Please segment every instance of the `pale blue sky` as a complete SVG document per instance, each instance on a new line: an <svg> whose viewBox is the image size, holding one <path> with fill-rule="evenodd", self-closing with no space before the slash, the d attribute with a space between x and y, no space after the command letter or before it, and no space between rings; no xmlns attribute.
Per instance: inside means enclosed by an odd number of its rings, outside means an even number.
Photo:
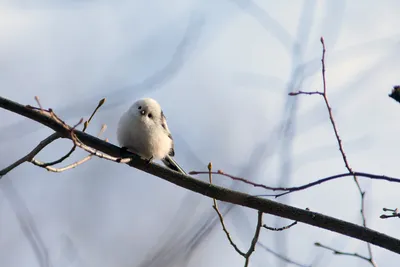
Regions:
<svg viewBox="0 0 400 267"><path fill-rule="evenodd" d="M294 186L346 171L321 97L315 96L288 97L287 92L299 90L321 90L320 59L322 50L319 38L324 36L327 49L326 62L329 99L349 161L354 170L399 177L397 137L400 105L387 96L393 85L400 82L400 33L397 26L400 9L399 1L249 1L244 0L220 1L125 1L34 1L0 0L0 94L24 104L35 104L34 95L39 96L43 106L52 108L70 123L86 118L102 96L108 99L90 126L89 132L95 135L104 122L108 127L105 135L114 144L116 124L122 112L138 98L146 96L155 98L161 103L176 141L176 158L186 170L204 170L210 160L217 169L270 185ZM62 174L53 174L28 164L23 165L0 181L0 266L37 266L48 255L48 266L144 266L243 266L243 260L229 245L208 199L131 168L97 159ZM347 251L367 255L366 245L356 240L320 229L300 224L285 232L262 231L260 239L262 243L300 263L316 266L370 266L365 262L349 257L338 257L312 244L318 242ZM359 193L350 177L283 197L277 200L301 208L306 208L355 223L361 223ZM51 132L37 124L0 109L0 166L6 166L26 153ZM362 187L366 192L366 215L371 228L399 238L399 220L379 220L383 207L397 207L399 185L379 181L361 180ZM254 231L256 212L220 203L226 213L226 224L240 248L247 249ZM258 246L252 258L252 266L288 266ZM396 266L400 256L373 246L373 254L379 266ZM42 152L39 159L50 160L62 155L72 144L63 139ZM262 192L217 176L214 182L250 193ZM264 215L264 222L277 227L291 222ZM76 160L86 155L79 150L70 160ZM21 222L33 228L27 230L21 227Z"/></svg>

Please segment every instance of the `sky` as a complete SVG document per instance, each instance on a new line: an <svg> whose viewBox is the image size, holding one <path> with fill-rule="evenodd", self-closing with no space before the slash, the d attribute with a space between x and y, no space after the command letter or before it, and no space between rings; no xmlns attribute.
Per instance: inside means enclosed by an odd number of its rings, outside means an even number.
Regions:
<svg viewBox="0 0 400 267"><path fill-rule="evenodd" d="M176 159L185 170L205 170L208 163L228 173L271 186L296 186L346 171L323 100L320 96L288 96L288 92L322 90L320 36L325 39L327 93L348 160L353 170L399 177L397 138L400 105L388 97L393 85L399 84L400 34L397 26L400 7L399 1L260 1L247 0L101 1L0 0L0 95L23 104L36 105L34 96L39 96L42 106L53 108L57 114L71 124L88 117L101 98L106 97L106 102L89 126L88 133L96 135L104 123L108 127L103 136L116 145L116 127L120 116L136 99L151 96L161 104L175 141ZM212 208L212 200L132 168L96 158L74 169L56 174L25 163L0 180L0 266L49 266L60 267L91 266L101 267L244 266L244 260L230 245ZM260 242L251 258L251 266L296 266L276 258L265 247L306 266L370 266L367 262L351 257L333 255L328 251L314 246L315 241L345 251L368 255L366 243L304 224L299 224L283 232L261 231ZM360 224L360 196L353 180L349 177L275 199L280 202ZM7 166L28 152L51 133L49 129L4 110L0 110L0 169ZM399 239L398 219L379 219L383 208L397 208L398 184L360 178L365 197L367 226ZM246 251L253 237L257 213L249 209L219 202L228 229L239 247ZM40 161L51 161L65 154L73 144L67 140L59 140L38 154ZM378 266L396 266L400 256L372 245L373 256ZM214 183L252 194L266 192L216 175ZM263 222L272 227L280 227L292 222L266 214ZM87 155L77 150L67 162L73 162ZM204 175L195 178L206 180Z"/></svg>

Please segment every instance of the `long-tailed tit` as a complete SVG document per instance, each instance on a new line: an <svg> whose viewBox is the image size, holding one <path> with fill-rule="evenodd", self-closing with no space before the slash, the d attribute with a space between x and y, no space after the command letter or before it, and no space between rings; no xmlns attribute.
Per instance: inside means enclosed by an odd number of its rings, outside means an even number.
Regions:
<svg viewBox="0 0 400 267"><path fill-rule="evenodd" d="M160 159L165 165L173 170L186 174L184 171L172 158L175 154L174 149L174 141L167 125L166 118L160 106L156 100L149 98L145 98L137 101L122 115L119 121L117 132L117 138L120 146L136 154L149 161L153 159Z"/></svg>

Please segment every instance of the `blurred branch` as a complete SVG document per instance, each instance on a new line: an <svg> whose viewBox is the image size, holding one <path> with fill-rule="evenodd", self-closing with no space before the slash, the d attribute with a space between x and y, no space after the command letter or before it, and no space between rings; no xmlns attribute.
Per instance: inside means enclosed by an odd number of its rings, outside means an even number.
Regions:
<svg viewBox="0 0 400 267"><path fill-rule="evenodd" d="M0 189L9 202L11 208L14 212L19 226L22 233L26 238L28 243L31 247L33 254L36 258L39 264L33 266L50 267L54 266L51 261L48 249L44 241L36 224L32 214L28 208L22 196L18 192L9 176L5 176L2 181L2 185Z"/></svg>
<svg viewBox="0 0 400 267"><path fill-rule="evenodd" d="M400 213L398 212L398 208L392 209L387 208L383 208L383 211L386 212L390 212L393 214L387 215L383 214L379 217L382 219L393 218L398 217L396 218L400 218Z"/></svg>
<svg viewBox="0 0 400 267"><path fill-rule="evenodd" d="M133 153L123 151L118 147L93 136L85 133L65 124L55 116L49 116L33 108L22 105L2 97L0 97L0 107L38 122L54 130L63 138L73 139L75 135L82 144L95 153L96 157L99 154L112 159L119 158L129 158L128 165L163 179L183 188L193 191L208 197L257 210L263 213L271 214L322 228L367 242L394 252L400 254L400 240L367 228L318 213L301 209L266 199L261 198L207 183L168 169L154 163L149 163Z"/></svg>

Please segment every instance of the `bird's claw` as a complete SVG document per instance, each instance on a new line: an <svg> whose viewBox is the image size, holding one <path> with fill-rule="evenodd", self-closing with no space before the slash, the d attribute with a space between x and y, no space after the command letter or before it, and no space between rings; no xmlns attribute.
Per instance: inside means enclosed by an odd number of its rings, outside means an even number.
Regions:
<svg viewBox="0 0 400 267"><path fill-rule="evenodd" d="M153 157L148 158L150 159L146 159L146 165L150 165L151 161L152 161Z"/></svg>

